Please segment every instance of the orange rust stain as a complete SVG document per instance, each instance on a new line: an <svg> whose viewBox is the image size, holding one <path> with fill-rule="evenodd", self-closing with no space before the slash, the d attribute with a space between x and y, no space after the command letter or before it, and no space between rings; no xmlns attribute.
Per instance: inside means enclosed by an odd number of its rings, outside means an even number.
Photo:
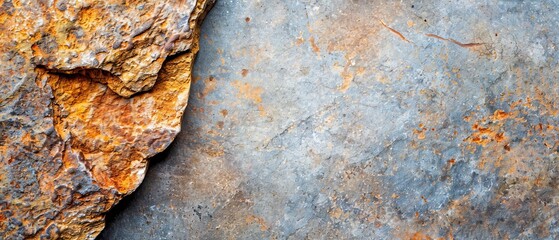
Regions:
<svg viewBox="0 0 559 240"><path fill-rule="evenodd" d="M339 88L340 91L344 92L348 90L350 86L350 85L354 78L353 74L347 71L345 71L342 73L342 77L343 81L340 87Z"/></svg>
<svg viewBox="0 0 559 240"><path fill-rule="evenodd" d="M246 17L245 20L246 23L248 23L252 20L251 19L250 17Z"/></svg>
<svg viewBox="0 0 559 240"><path fill-rule="evenodd" d="M408 20L407 22L407 26L409 27L413 27L415 24L412 20Z"/></svg>
<svg viewBox="0 0 559 240"><path fill-rule="evenodd" d="M262 102L261 95L263 91L264 90L260 87L253 87L247 83L243 83L237 80L232 82L232 84L238 91L238 97L251 100L253 103L258 104Z"/></svg>
<svg viewBox="0 0 559 240"><path fill-rule="evenodd" d="M530 186L537 186L542 183L540 176L548 177L545 175L527 176L525 172L543 168L542 165L545 161L539 161L542 157L552 152L555 146L559 144L557 128L543 123L536 123L528 127L526 116L537 110L541 115L547 117L554 114L552 106L548 109L542 106L540 97L536 94L524 99L516 100L510 103L509 111L497 110L492 114L475 121L472 125L473 133L464 142L473 143L466 148L482 145L480 160L478 163L478 168L493 168L499 176L512 177L517 177ZM512 145L507 139L516 138L514 129L509 130L505 127L509 126L514 127L518 125L527 127L527 132ZM508 205L521 204L523 197L512 197L508 203L502 203Z"/></svg>
<svg viewBox="0 0 559 240"><path fill-rule="evenodd" d="M262 104L259 104L257 108L258 108L259 114L261 117L267 116L266 115L266 113L264 108Z"/></svg>
<svg viewBox="0 0 559 240"><path fill-rule="evenodd" d="M252 215L248 215L245 219L245 221L247 224L251 224L255 223L259 225L261 231L267 231L269 228L266 223L266 222L263 218L256 216Z"/></svg>
<svg viewBox="0 0 559 240"><path fill-rule="evenodd" d="M354 79L354 74L350 69L352 58L351 56L347 55L345 56L346 60L346 63L341 73L342 80L342 84L338 87L338 90L345 92L350 88L350 86Z"/></svg>
<svg viewBox="0 0 559 240"><path fill-rule="evenodd" d="M494 138L497 142L501 142L505 140L504 133L500 132L502 133L496 133L494 137Z"/></svg>
<svg viewBox="0 0 559 240"><path fill-rule="evenodd" d="M300 37L298 37L295 43L298 47L299 46L301 45L305 42L304 38Z"/></svg>
<svg viewBox="0 0 559 240"><path fill-rule="evenodd" d="M241 74L244 78L245 77L248 75L249 71L248 69L242 69Z"/></svg>
<svg viewBox="0 0 559 240"><path fill-rule="evenodd" d="M98 27L96 23L103 22L101 19L103 19L102 12L95 8L82 8L78 13L77 21L77 25L83 28L84 29L86 29L85 32L92 32L92 30Z"/></svg>
<svg viewBox="0 0 559 240"><path fill-rule="evenodd" d="M309 42L312 48L313 52L318 53L320 52L320 48L317 45L315 41L314 37L310 37Z"/></svg>
<svg viewBox="0 0 559 240"><path fill-rule="evenodd" d="M201 77L199 76L193 76L192 79L192 83L195 83L201 79Z"/></svg>
<svg viewBox="0 0 559 240"><path fill-rule="evenodd" d="M425 139L426 137L425 130L426 132L427 128L425 128L424 124L419 124L419 129L415 129L414 128L413 133L416 134L418 139L421 140Z"/></svg>
<svg viewBox="0 0 559 240"><path fill-rule="evenodd" d="M224 118L225 117L228 115L228 110L224 109L223 108L220 112Z"/></svg>
<svg viewBox="0 0 559 240"><path fill-rule="evenodd" d="M343 210L341 208L337 207L335 207L335 208L330 211L329 210L329 215L332 217L336 219L340 219L341 218L343 214Z"/></svg>
<svg viewBox="0 0 559 240"><path fill-rule="evenodd" d="M206 146L203 150L204 152L210 156L215 158L223 156L225 154L222 146L217 141L213 140L212 140L209 145ZM217 133L211 133L209 134L216 135L217 135Z"/></svg>
<svg viewBox="0 0 559 240"><path fill-rule="evenodd" d="M503 120L509 117L509 114L502 110L496 110L494 113L493 119L497 121Z"/></svg>
<svg viewBox="0 0 559 240"><path fill-rule="evenodd" d="M427 235L420 232L416 232L412 234L409 238L411 240L432 240L432 238Z"/></svg>
<svg viewBox="0 0 559 240"><path fill-rule="evenodd" d="M42 49L36 44L33 44L31 48L33 52L33 55L38 56L42 56L46 55Z"/></svg>
<svg viewBox="0 0 559 240"><path fill-rule="evenodd" d="M198 97L201 98L205 98L207 95L215 90L217 86L217 82L215 78L211 76L205 79L204 80L204 87L202 91L198 93Z"/></svg>
<svg viewBox="0 0 559 240"><path fill-rule="evenodd" d="M356 71L356 74L359 76L361 76L365 74L366 68L364 67L358 67Z"/></svg>
<svg viewBox="0 0 559 240"><path fill-rule="evenodd" d="M475 123L472 125L472 129L474 132L468 139L469 142L475 143L479 145L485 146L490 143L494 141L498 143L506 140L505 134L501 128L504 123L498 123L499 121L503 121L511 117L510 114L502 110L496 110L491 117L492 122L495 122L488 127L480 126L484 123ZM466 119L469 120L469 118Z"/></svg>

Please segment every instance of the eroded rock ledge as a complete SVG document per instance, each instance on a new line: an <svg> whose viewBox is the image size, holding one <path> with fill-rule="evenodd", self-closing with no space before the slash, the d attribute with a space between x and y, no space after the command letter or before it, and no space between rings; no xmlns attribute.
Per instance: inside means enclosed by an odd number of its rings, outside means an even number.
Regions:
<svg viewBox="0 0 559 240"><path fill-rule="evenodd" d="M198 50L199 24L215 0L135 1L62 0L48 1L19 1L3 0L0 9L0 52L1 56L0 77L0 239L34 238L39 239L94 239L104 227L104 214L123 197L135 190L144 177L148 158L165 149L180 130L180 120L188 99L192 62Z"/></svg>

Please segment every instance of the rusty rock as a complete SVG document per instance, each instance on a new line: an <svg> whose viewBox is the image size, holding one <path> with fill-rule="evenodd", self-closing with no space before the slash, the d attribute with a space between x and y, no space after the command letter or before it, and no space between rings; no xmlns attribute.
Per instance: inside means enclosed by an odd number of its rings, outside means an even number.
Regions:
<svg viewBox="0 0 559 240"><path fill-rule="evenodd" d="M165 149L180 130L180 120L187 103L190 84L192 63L198 48L199 25L214 0L165 1L134 1L125 3L121 1L40 1L32 3L4 0L0 6L0 121L0 239L34 238L39 239L94 239L104 227L104 214L123 197L135 190L144 177L148 158Z"/></svg>
<svg viewBox="0 0 559 240"><path fill-rule="evenodd" d="M195 65L191 98L183 123L185 130L147 174L145 182L108 224L105 239L140 238L161 239L559 239L559 50L559 0L534 1L344 0L268 0L264 1L218 1L202 27L201 53Z"/></svg>

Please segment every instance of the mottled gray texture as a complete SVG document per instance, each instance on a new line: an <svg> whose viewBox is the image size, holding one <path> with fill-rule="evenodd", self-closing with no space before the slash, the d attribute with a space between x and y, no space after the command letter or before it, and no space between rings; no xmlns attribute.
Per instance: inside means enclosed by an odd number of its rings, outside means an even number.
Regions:
<svg viewBox="0 0 559 240"><path fill-rule="evenodd" d="M559 3L555 1L334 1L222 1L217 2L202 29L201 50L195 66L195 80L182 131L169 151L155 159L142 186L110 219L101 239L351 239L436 238L477 239L530 238L551 239L559 237L558 214L559 189L558 158L559 96L557 62Z"/></svg>

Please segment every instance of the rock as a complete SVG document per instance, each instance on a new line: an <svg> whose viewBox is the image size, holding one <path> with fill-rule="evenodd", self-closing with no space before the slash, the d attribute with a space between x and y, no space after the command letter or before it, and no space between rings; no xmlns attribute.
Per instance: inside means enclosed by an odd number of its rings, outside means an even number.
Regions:
<svg viewBox="0 0 559 240"><path fill-rule="evenodd" d="M104 239L239 239L559 239L559 67L559 27L559 1L465 1L307 0L267 0L263 1L218 1L205 21L202 30L201 53L195 65L191 98L183 122L184 130L165 154L159 155L142 185L108 223Z"/></svg>
<svg viewBox="0 0 559 240"><path fill-rule="evenodd" d="M214 0L158 1L135 1L125 3L121 1L38 1L34 3L6 0L0 6L0 79L0 239L94 239L104 227L104 215L115 204L138 187L145 175L147 159L166 148L180 130L180 120L187 103L190 85L192 63L198 48L199 26Z"/></svg>

